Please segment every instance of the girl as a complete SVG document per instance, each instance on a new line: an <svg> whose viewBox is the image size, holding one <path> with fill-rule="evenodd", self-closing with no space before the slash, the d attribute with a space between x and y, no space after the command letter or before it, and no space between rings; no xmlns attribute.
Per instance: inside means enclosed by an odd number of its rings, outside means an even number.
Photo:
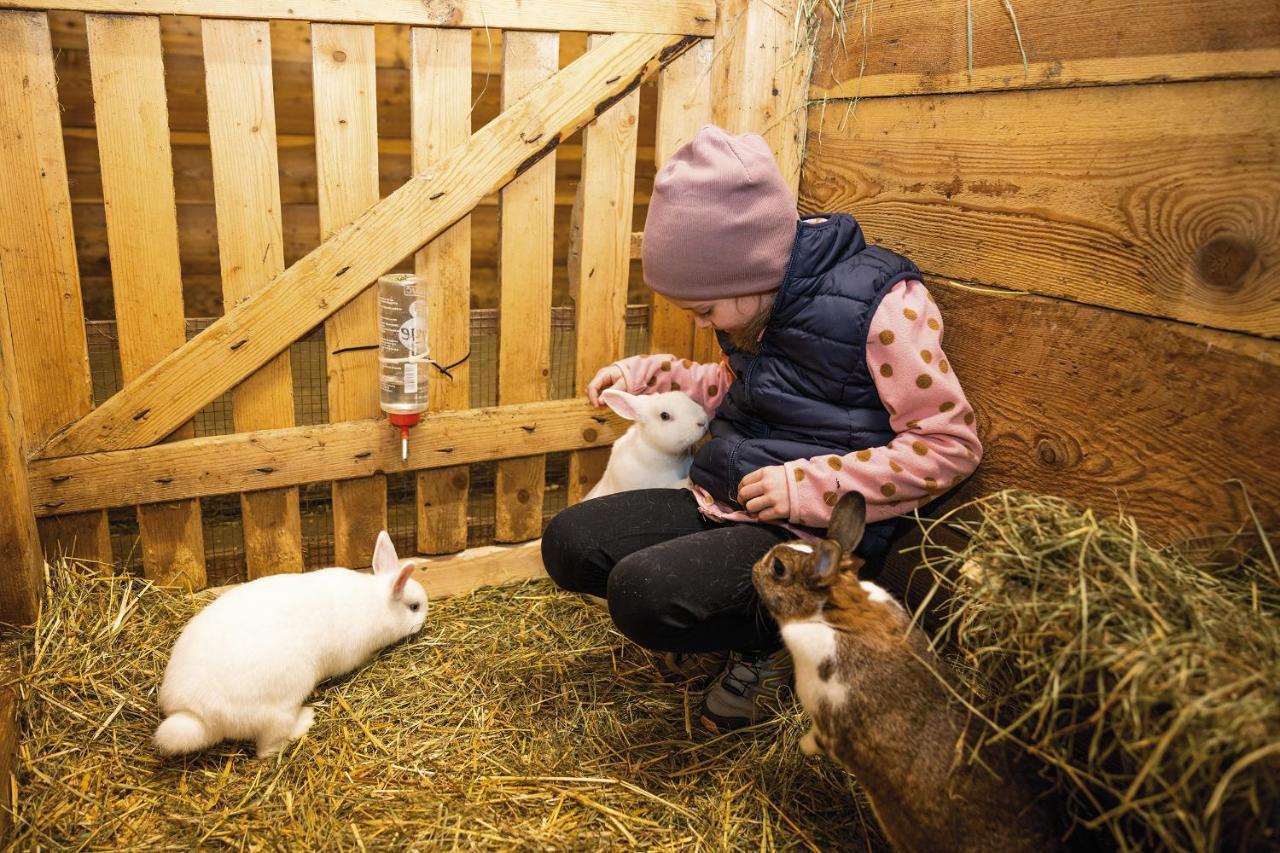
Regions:
<svg viewBox="0 0 1280 853"><path fill-rule="evenodd" d="M875 567L887 553L896 517L932 499L973 473L981 453L972 410L941 348L942 318L910 260L866 243L855 219L843 214L799 220L791 194L763 138L707 126L670 158L656 177L644 233L642 261L646 285L693 313L698 326L715 328L724 358L715 364L695 364L668 354L631 357L600 369L585 390L594 407L608 387L639 393L684 390L711 415L710 437L694 456L690 490L635 490L578 503L553 518L542 539L543 564L562 588L605 597L617 629L642 646L671 653L678 670L689 672L689 654L728 653L722 671L704 694L701 720L713 732L738 728L766 718L791 674L790 660L751 583L752 564L779 540L822 537L839 494L855 490L866 496L868 529L857 553Z"/></svg>

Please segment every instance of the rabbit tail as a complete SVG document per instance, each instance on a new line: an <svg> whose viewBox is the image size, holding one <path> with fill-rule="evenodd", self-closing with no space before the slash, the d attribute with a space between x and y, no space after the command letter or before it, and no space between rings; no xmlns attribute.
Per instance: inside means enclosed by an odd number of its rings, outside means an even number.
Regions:
<svg viewBox="0 0 1280 853"><path fill-rule="evenodd" d="M211 733L205 723L196 715L187 711L178 711L164 719L155 732L154 741L157 748L161 753L171 755L198 751L216 743L219 739Z"/></svg>

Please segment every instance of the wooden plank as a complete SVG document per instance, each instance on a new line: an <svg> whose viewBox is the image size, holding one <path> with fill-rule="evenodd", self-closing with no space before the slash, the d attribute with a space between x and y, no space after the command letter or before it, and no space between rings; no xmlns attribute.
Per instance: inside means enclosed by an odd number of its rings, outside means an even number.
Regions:
<svg viewBox="0 0 1280 853"><path fill-rule="evenodd" d="M932 280L929 285L947 320L946 351L975 410L985 454L976 476L962 490L961 498L1009 487L1059 495L1108 513L1120 508L1133 515L1148 532L1167 540L1233 529L1247 521L1241 482L1267 530L1280 523L1280 479L1271 450L1280 440L1280 343L1019 293L979 291Z"/></svg>
<svg viewBox="0 0 1280 853"><path fill-rule="evenodd" d="M88 412L92 404L89 370L56 85L48 25L44 13L0 12L0 104L0 147L5 165L0 170L0 285L6 290L13 347L17 397L23 401L23 438L28 448L37 448L56 432ZM65 517L40 523L41 543L50 559L66 553L85 560L110 562L111 548L105 513L94 513L81 517Z"/></svg>
<svg viewBox="0 0 1280 853"><path fill-rule="evenodd" d="M433 600L470 593L484 587L496 586L514 581L545 578L546 574L541 558L541 539L515 545L489 546L470 549L454 555L426 560L417 560L413 577L426 588L429 600Z"/></svg>
<svg viewBox="0 0 1280 853"><path fill-rule="evenodd" d="M272 86L269 28L265 22L205 20L203 28L218 235L224 295L227 305L241 305L257 294L284 269ZM241 495L246 565L250 579L273 573L303 570L298 490L289 488ZM289 356L286 350L239 383L232 393L232 421L237 432L293 425L294 414ZM243 334L252 335L253 325L247 324Z"/></svg>
<svg viewBox="0 0 1280 853"><path fill-rule="evenodd" d="M147 444L167 434L227 388L233 386L359 293L370 282L469 212L478 200L505 184L551 150L559 138L574 133L594 117L596 108L633 89L643 78L676 57L691 42L677 37L614 35L606 47L589 52L484 127L429 172L417 176L272 281L271 285L229 310L225 316L110 399L105 404L47 443L41 455L56 456Z"/></svg>
<svg viewBox="0 0 1280 853"><path fill-rule="evenodd" d="M828 126L809 158L801 208L810 212L848 210L856 214L870 239L907 254L928 273L1271 337L1280 336L1280 219L1270 214L1280 190L1276 158L1280 129L1268 105L1280 102L1280 79L1273 79L890 99L864 101L844 132Z"/></svg>
<svg viewBox="0 0 1280 853"><path fill-rule="evenodd" d="M453 30L414 28L411 35L413 82L412 86L413 172L423 172L469 139L471 132L471 90L472 40L466 33ZM468 215L444 232L415 255L415 271L430 282L428 293L428 340L435 358L443 364L454 364L469 354L472 255L471 220ZM416 478L418 551L427 554L449 553L466 549L470 475L468 466L462 465L420 472ZM452 379L437 377L430 383L430 409L435 412L469 407L470 363L464 360L451 369Z"/></svg>
<svg viewBox="0 0 1280 853"><path fill-rule="evenodd" d="M917 0L878 0L873 4L845 5L843 22L833 27L831 10L823 5L811 95L816 99L1026 88L1055 88L1088 85L1276 75L1280 70L1280 7L1272 0L1223 0L1210 4L1195 0L1152 0L1139 4L1113 0L1098 0L1085 4L1037 0L1016 1L1017 32L1006 3L922 3ZM973 68L970 74L967 16L971 11L973 28ZM1027 60L1025 71L1017 40L1020 33ZM829 113L845 113L845 105L829 105Z"/></svg>
<svg viewBox="0 0 1280 853"><path fill-rule="evenodd" d="M14 792L12 786L15 773L19 735L20 700L17 689L12 682L16 679L16 674L9 669L0 669L0 837L7 837L13 823L12 813Z"/></svg>
<svg viewBox="0 0 1280 853"><path fill-rule="evenodd" d="M535 453L565 451L606 446L623 433L626 423L609 412L598 412L579 399L435 413L420 425L407 462L400 462L400 442L382 418L197 438L177 443L36 461L28 468L31 499L37 515L283 487L332 479L344 479L518 457Z"/></svg>
<svg viewBox="0 0 1280 853"><path fill-rule="evenodd" d="M379 201L379 168L376 120L375 38L373 26L329 24L314 24L311 29L314 69L316 151L321 239L328 238ZM332 422L380 416L378 373L378 312L376 288L368 288L326 321L325 332L329 417ZM352 566L370 564L378 532L387 528L387 486L385 476L378 476L333 482L334 564Z"/></svg>
<svg viewBox="0 0 1280 853"><path fill-rule="evenodd" d="M155 17L87 15L85 21L90 53L99 151L122 378L128 382L185 342L184 305L159 25ZM138 507L138 523L145 576L155 583L199 589L206 585L204 543L199 502L190 500ZM195 430L189 421L174 432L172 439L193 438Z"/></svg>
<svg viewBox="0 0 1280 853"><path fill-rule="evenodd" d="M577 287L574 292L576 336L575 363L577 385L580 390L599 368L625 356L627 293L630 273L631 237L637 142L639 93L635 91L609 108L583 131L583 162L580 189L582 203L576 214L582 244L575 260ZM569 458L568 503L579 502L603 474L609 455L607 448L574 452ZM605 37L594 35L588 40L588 50L597 49Z"/></svg>
<svg viewBox="0 0 1280 853"><path fill-rule="evenodd" d="M713 122L732 133L760 133L769 144L794 195L798 186L804 142L809 72L813 50L796 41L797 0L722 0L717 24L712 74L713 88Z"/></svg>
<svg viewBox="0 0 1280 853"><path fill-rule="evenodd" d="M624 0L540 0L536 4L515 0L450 0L446 2L422 2L418 0L381 0L376 4L353 0L260 0L250 6L240 0L0 0L0 8L164 15L194 15L203 18L234 18L283 19L358 24L388 23L462 28L483 27L505 30L552 30L709 35L715 16L714 0L670 0L660 3L642 4Z"/></svg>
<svg viewBox="0 0 1280 853"><path fill-rule="evenodd" d="M4 288L0 288L0 623L29 624L36 620L43 587L43 556L28 481L25 429L21 401L17 393L17 373ZM4 728L10 722L5 715L3 687L0 687L0 793L8 782L6 761L11 758L12 744L8 744L10 755L5 752ZM0 797L0 818L4 813L9 800Z"/></svg>
<svg viewBox="0 0 1280 853"><path fill-rule="evenodd" d="M659 78L655 148L655 165L659 169L676 150L691 139L701 127L711 121L711 69L714 44L713 40L703 40L661 71ZM683 357L693 357L694 325L690 314L674 305L663 296L653 293L650 320L651 352L667 352ZM635 245L632 257L639 257L641 246Z"/></svg>
<svg viewBox="0 0 1280 853"><path fill-rule="evenodd" d="M548 399L549 392L555 177L555 160L547 157L503 188L500 212L498 401L505 405ZM546 456L539 455L524 459L504 461L497 466L496 479L495 540L501 542L525 541L541 535ZM556 72L559 60L559 38L557 33L507 33L503 45L502 103L505 111ZM540 137L527 140L533 144L541 142Z"/></svg>

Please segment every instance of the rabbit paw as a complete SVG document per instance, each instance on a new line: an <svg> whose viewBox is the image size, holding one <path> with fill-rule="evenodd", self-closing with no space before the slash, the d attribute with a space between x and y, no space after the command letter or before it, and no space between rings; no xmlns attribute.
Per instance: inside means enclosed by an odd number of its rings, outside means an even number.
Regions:
<svg viewBox="0 0 1280 853"><path fill-rule="evenodd" d="M294 726L290 733L289 738L291 740L300 738L307 732L314 722L314 707L310 706L302 706L299 711L295 721Z"/></svg>
<svg viewBox="0 0 1280 853"><path fill-rule="evenodd" d="M820 754L822 750L818 742L817 727L812 725L806 734L799 740L799 746L802 753L809 756Z"/></svg>

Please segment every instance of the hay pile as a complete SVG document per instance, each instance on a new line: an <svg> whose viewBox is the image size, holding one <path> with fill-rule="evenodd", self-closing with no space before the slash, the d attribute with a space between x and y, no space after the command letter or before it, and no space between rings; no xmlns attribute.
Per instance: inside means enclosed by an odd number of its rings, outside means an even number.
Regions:
<svg viewBox="0 0 1280 853"><path fill-rule="evenodd" d="M148 743L158 719L155 692L175 634L203 602L128 578L98 578L80 566L54 568L44 617L33 635L6 635L3 652L23 657L25 673L19 683L24 702L17 782L15 830L1 843L18 848L146 848L435 849L447 847L593 849L630 845L660 849L881 849L870 814L849 776L827 762L802 757L795 746L804 724L798 711L742 734L715 738L695 728L698 693L685 686L661 684L647 654L613 632L606 615L542 581L434 603L421 636L387 651L364 670L319 691L316 725L277 760L258 762L246 745L227 744L186 760L160 760Z"/></svg>
<svg viewBox="0 0 1280 853"><path fill-rule="evenodd" d="M1215 850L1276 849L1280 842L1280 565L1259 530L1260 559L1218 548L1218 554L1155 549L1146 543L1131 519L1098 518L1057 499L1004 491L970 504L978 519L962 524L972 537L961 552L925 543L926 562L952 598L946 630L977 685L986 685L979 710L995 724L986 737L1013 736L1047 764L1077 821L1103 832L1122 849Z"/></svg>

